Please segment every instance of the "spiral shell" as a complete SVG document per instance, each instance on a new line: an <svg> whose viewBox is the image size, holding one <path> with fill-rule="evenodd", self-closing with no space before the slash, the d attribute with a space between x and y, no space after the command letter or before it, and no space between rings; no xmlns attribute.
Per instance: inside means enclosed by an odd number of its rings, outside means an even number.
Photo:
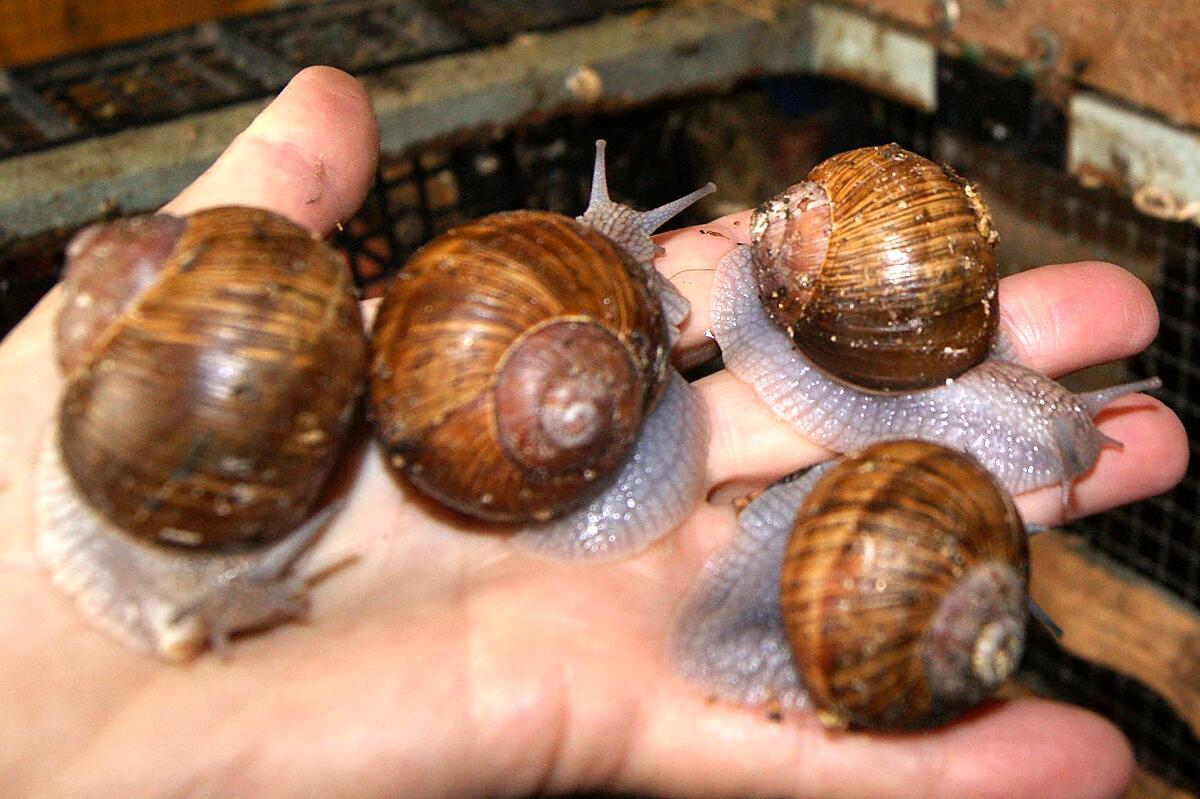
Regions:
<svg viewBox="0 0 1200 799"><path fill-rule="evenodd" d="M384 298L373 330L370 366L370 396L373 415L392 462L415 486L459 512L492 521L547 520L583 503L611 479L634 444L639 427L664 388L668 366L668 329L645 270L609 239L577 221L547 212L519 211L492 215L445 233L422 249L408 262Z"/></svg>
<svg viewBox="0 0 1200 799"><path fill-rule="evenodd" d="M930 387L954 377L985 358L997 325L997 272L992 250L998 241L987 208L975 188L950 170L892 144L849 151L825 160L811 171L807 180L766 202L751 219L752 248L760 296L770 316L787 331L796 346L817 366L842 381L872 391L899 391Z"/></svg>
<svg viewBox="0 0 1200 799"><path fill-rule="evenodd" d="M798 512L780 575L780 603L784 624L802 685L828 722L880 729L905 729L929 726L962 713L1002 683L1015 668L1024 644L1027 557L1023 526L1011 500L971 458L924 441L898 441L878 444L838 463L816 483Z"/></svg>
<svg viewBox="0 0 1200 799"><path fill-rule="evenodd" d="M161 215L127 220L86 232L72 245L59 324L60 361L68 373L58 421L63 463L87 502L122 531L153 543L212 549L242 548L280 539L307 517L342 445L360 392L366 352L361 319L346 265L329 247L283 217L257 209L226 207L197 212L183 220Z"/></svg>

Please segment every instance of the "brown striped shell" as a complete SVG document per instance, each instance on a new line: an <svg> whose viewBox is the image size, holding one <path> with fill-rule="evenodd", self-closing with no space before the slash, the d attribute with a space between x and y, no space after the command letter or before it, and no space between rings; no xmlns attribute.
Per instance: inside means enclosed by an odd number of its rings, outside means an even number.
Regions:
<svg viewBox="0 0 1200 799"><path fill-rule="evenodd" d="M227 549L273 541L287 534L307 517L343 443L360 392L365 360L365 338L348 268L330 247L281 216L258 209L227 207L201 211L183 219L159 215L123 220L83 232L70 247L57 335L66 384L59 417L62 459L86 501L121 529L137 537L162 544Z"/></svg>
<svg viewBox="0 0 1200 799"><path fill-rule="evenodd" d="M492 215L444 233L413 256L384 296L373 330L369 380L372 413L391 461L419 489L460 512L491 521L547 520L583 503L607 484L634 444L641 422L661 394L668 368L668 331L645 270L605 237L573 219L546 212L520 211Z"/></svg>
<svg viewBox="0 0 1200 799"><path fill-rule="evenodd" d="M755 268L761 299L772 318L788 331L795 344L817 367L852 385L874 391L899 391L931 387L960 374L986 357L997 323L997 272L992 250L998 240L986 207L974 186L950 170L892 144L843 152L815 166L806 180L763 204L750 222Z"/></svg>
<svg viewBox="0 0 1200 799"><path fill-rule="evenodd" d="M1024 529L1011 499L972 458L925 441L896 441L877 444L836 464L815 486L800 508L782 567L780 598L785 627L802 683L827 723L879 729L908 729L930 726L958 715L982 699L1010 675L1020 656L1024 640L1027 561Z"/></svg>

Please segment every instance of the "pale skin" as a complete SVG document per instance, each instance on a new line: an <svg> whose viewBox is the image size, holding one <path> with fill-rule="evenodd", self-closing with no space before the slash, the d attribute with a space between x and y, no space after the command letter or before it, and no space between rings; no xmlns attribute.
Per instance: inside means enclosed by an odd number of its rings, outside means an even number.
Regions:
<svg viewBox="0 0 1200 799"><path fill-rule="evenodd" d="M663 645L674 613L707 558L731 539L735 511L723 500L702 504L681 528L639 556L614 564L554 563L523 555L507 542L433 510L387 473L373 446L346 481L348 502L303 569L356 558L315 585L310 620L235 639L228 659L208 655L180 668L128 651L84 622L68 597L53 588L32 551L31 484L34 456L61 389L49 345L58 293L52 293L0 346L0 548L0 638L6 642L0 672L0 780L12 796L500 796L591 789L698 796L893 797L1118 797L1133 768L1128 743L1107 721L1080 709L1033 698L999 703L934 733L900 736L826 733L810 716L795 714L773 722L766 712L718 703L671 673ZM353 213L370 185L378 135L364 92L352 79L329 68L304 71L204 175L165 208L174 214L232 202L271 208L322 234ZM1024 363L1054 375L1137 352L1154 337L1158 317L1146 288L1112 265L1088 262L1042 268L1003 282L1003 322ZM1164 491L1180 479L1187 457L1185 434L1175 415L1151 397L1133 396L1102 415L1099 427L1126 447L1105 450L1096 468L1075 486L1070 514L1079 517ZM712 413L707 476L715 497L728 496L829 456L796 436L732 376L719 373L696 383ZM693 302L681 346L703 342L711 268L735 241L745 241L746 214L703 226L662 236L661 268ZM1050 489L1019 500L1028 521L1060 522L1059 491Z"/></svg>

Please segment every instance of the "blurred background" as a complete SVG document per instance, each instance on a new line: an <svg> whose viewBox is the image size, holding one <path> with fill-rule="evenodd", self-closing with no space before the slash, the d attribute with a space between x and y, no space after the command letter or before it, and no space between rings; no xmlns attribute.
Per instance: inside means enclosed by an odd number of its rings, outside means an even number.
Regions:
<svg viewBox="0 0 1200 799"><path fill-rule="evenodd" d="M162 0L0 0L0 335L8 331L56 280L66 240L88 221L155 208L194 178L297 70L311 64L333 64L363 79L381 120L383 153L374 189L363 208L335 235L365 295L377 295L413 249L450 226L498 209L545 208L575 215L585 206L595 138L606 137L615 199L650 208L712 179L720 190L677 224L697 223L756 204L804 175L816 162L840 150L892 141L953 166L981 186L1003 238L999 258L1005 271L1083 259L1113 260L1151 286L1163 315L1159 338L1144 355L1072 376L1075 389L1155 374L1165 381L1160 396L1180 414L1192 435L1193 467L1172 493L1034 539L1034 597L1067 631L1059 643L1037 629L1015 691L1054 696L1094 708L1121 726L1135 744L1141 770L1129 797L1200 797L1200 465L1200 371L1196 307L1200 284L1200 102L1200 7L1188 0L994 0L847 0L843 2L495 0L194 0L186 5Z"/></svg>

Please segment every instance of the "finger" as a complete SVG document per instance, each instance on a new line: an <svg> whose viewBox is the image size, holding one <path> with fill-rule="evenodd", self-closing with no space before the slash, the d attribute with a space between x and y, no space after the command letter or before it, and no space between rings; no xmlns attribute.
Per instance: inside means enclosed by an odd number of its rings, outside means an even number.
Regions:
<svg viewBox="0 0 1200 799"><path fill-rule="evenodd" d="M707 467L711 487L710 501L723 502L761 488L783 475L832 457L833 453L805 439L760 400L752 387L725 369L691 383L705 401L709 414L710 440Z"/></svg>
<svg viewBox="0 0 1200 799"><path fill-rule="evenodd" d="M1143 350L1158 333L1158 313L1150 292L1144 283L1124 269L1109 263L1090 261L1044 267L1004 278L1000 284L1001 329L1017 351L1017 361L1053 377L1088 366L1127 357Z"/></svg>
<svg viewBox="0 0 1200 799"><path fill-rule="evenodd" d="M684 351L705 346L710 340L704 334L710 328L709 313L711 290L715 266L734 244L749 242L747 227L751 211L747 210L715 220L704 225L672 231L655 237L655 242L665 250L655 261L656 266L691 303L691 312L682 329L677 349Z"/></svg>
<svg viewBox="0 0 1200 799"><path fill-rule="evenodd" d="M1130 779L1133 763L1128 743L1108 721L1079 709L1042 700L1020 700L998 705L965 721L926 734L882 735L825 732L809 717L767 721L764 713L709 705L645 714L645 728L633 745L619 787L637 792L669 789L679 795L793 796L832 799L869 796L878 799L911 799L915 797L1057 797L1061 799L1119 797Z"/></svg>
<svg viewBox="0 0 1200 799"><path fill-rule="evenodd" d="M378 154L378 129L366 92L357 81L345 73L329 67L314 67L302 70L236 139L207 171L162 210L178 215L222 204L250 205L275 211L316 232L326 233L337 221L348 217L358 208L369 189Z"/></svg>

